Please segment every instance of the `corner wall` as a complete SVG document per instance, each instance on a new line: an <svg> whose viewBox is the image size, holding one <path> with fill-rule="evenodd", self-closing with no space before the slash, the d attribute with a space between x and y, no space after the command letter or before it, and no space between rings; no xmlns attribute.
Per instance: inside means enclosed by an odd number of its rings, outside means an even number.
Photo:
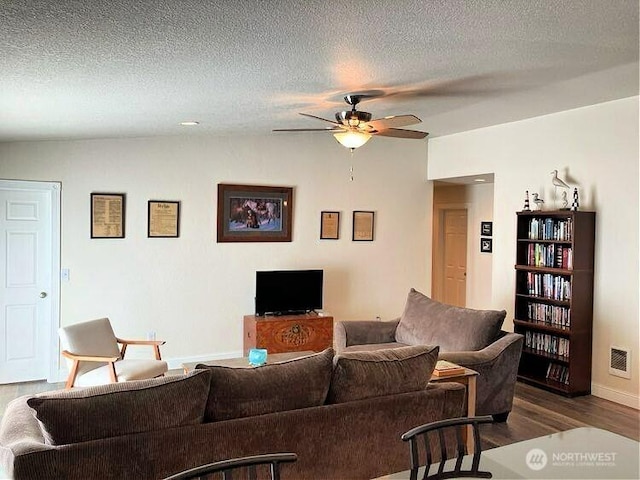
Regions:
<svg viewBox="0 0 640 480"><path fill-rule="evenodd" d="M426 181L426 147L424 142L375 139L352 155L327 135L294 134L247 137L181 137L13 143L0 144L0 179L62 181L62 268L70 269L70 281L61 283L61 324L66 325L104 316L110 317L118 336L144 338L148 331L156 331L157 338L168 340L162 351L173 367L185 360L241 355L243 315L254 312L255 270L321 268L325 270L324 309L339 320L352 319L393 318L400 314L411 286L427 292L430 285L430 183ZM294 186L293 237L292 243L216 243L216 188L221 183ZM89 239L89 194L93 192L126 192L126 239ZM180 239L147 239L147 200L181 200ZM375 210L374 242L351 242L352 210ZM321 210L341 211L340 240L319 240ZM349 181L349 168L353 160L355 181Z"/></svg>
<svg viewBox="0 0 640 480"><path fill-rule="evenodd" d="M495 173L493 225L492 307L508 309L507 327L512 328L514 301L515 228L516 212L523 208L525 191L541 193L547 209L555 209L550 171L557 169L561 178L579 189L581 210L596 210L596 240L594 293L593 358L592 390L593 394L640 409L639 390L639 275L639 98L633 97L625 99L507 124L431 139L428 146L428 179L433 180L491 172ZM632 368L630 381L608 374L609 349L612 345L629 348L632 353Z"/></svg>

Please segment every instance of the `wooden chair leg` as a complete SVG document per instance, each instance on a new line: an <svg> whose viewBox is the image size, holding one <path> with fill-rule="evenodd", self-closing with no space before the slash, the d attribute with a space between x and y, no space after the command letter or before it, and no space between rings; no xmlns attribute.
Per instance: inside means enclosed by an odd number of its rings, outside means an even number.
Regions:
<svg viewBox="0 0 640 480"><path fill-rule="evenodd" d="M156 360L161 360L161 356L160 349L158 345L154 345L154 349L155 355Z"/></svg>
<svg viewBox="0 0 640 480"><path fill-rule="evenodd" d="M117 375L115 369L115 362L110 362L108 363L109 369L110 379L112 383L116 383L118 382Z"/></svg>
<svg viewBox="0 0 640 480"><path fill-rule="evenodd" d="M73 386L78 372L79 362L78 360L74 360L67 380L65 385L65 389L71 389Z"/></svg>

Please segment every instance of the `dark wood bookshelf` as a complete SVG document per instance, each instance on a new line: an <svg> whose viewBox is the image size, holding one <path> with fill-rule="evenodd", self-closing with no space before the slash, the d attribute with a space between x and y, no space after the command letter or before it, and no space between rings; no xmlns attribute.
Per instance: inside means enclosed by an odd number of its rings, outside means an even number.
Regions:
<svg viewBox="0 0 640 480"><path fill-rule="evenodd" d="M529 384L569 397L591 393L591 385L594 247L595 243L595 211L529 211L517 212L517 220L515 308L514 331L526 336L518 372L518 379Z"/></svg>
<svg viewBox="0 0 640 480"><path fill-rule="evenodd" d="M524 353L542 358L548 359L558 363L562 363L569 364L569 359L562 356L544 352L545 351L537 350L525 347L522 352ZM546 371L545 374L546 376Z"/></svg>
<svg viewBox="0 0 640 480"><path fill-rule="evenodd" d="M519 379L529 384L543 388L547 390L558 392L568 396L575 396L570 393L568 385L561 382L550 379L541 378L536 376L532 376L520 375Z"/></svg>
<svg viewBox="0 0 640 480"><path fill-rule="evenodd" d="M555 326L549 323L535 320L522 320L514 319L513 323L526 329L535 330L539 331L553 334L561 336L571 336L571 330L570 326Z"/></svg>

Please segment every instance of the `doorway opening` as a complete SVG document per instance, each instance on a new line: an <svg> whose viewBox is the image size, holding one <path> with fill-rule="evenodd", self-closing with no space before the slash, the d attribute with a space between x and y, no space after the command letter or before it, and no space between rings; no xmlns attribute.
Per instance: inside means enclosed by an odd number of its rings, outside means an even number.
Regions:
<svg viewBox="0 0 640 480"><path fill-rule="evenodd" d="M434 181L433 196L432 279L432 298L443 303L462 307L483 308L491 300L491 254L480 253L480 223L493 220L493 173Z"/></svg>

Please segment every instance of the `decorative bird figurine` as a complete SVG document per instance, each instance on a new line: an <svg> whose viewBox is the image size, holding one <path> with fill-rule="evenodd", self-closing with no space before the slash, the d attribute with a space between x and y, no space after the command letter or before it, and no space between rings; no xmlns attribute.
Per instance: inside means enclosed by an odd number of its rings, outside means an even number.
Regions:
<svg viewBox="0 0 640 480"><path fill-rule="evenodd" d="M533 201L533 203L537 206L537 210L541 210L544 203L544 200L540 198L538 193L532 193Z"/></svg>
<svg viewBox="0 0 640 480"><path fill-rule="evenodd" d="M557 207L558 199L557 188L568 189L570 188L568 184L564 181L558 177L558 170L554 170L551 172L552 178L552 183L554 187L554 192L553 199L556 207ZM566 199L566 192L563 192L565 196ZM567 208L565 204L563 208Z"/></svg>
<svg viewBox="0 0 640 480"><path fill-rule="evenodd" d="M559 187L567 189L571 188L569 186L569 185L557 176L558 172L558 170L554 170L551 172L552 176L552 183L555 187Z"/></svg>

